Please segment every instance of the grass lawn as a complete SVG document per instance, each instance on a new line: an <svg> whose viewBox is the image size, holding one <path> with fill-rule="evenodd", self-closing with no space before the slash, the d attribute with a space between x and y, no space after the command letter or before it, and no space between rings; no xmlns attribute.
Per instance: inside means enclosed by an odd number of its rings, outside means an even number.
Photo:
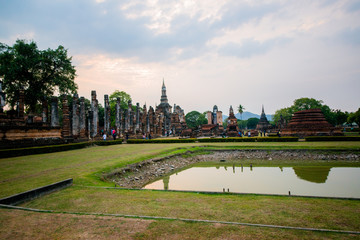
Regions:
<svg viewBox="0 0 360 240"><path fill-rule="evenodd" d="M82 212L113 213L200 219L271 224L291 226L312 227L360 231L360 201L260 196L248 195L244 196L223 194L215 195L150 191L88 188L82 186L113 186L113 184L100 181L100 175L104 172L149 158L169 155L188 151L207 150L203 147L226 149L232 148L245 149L298 149L350 151L360 152L360 142L328 142L250 143L205 143L161 144L128 144L96 147L55 153L0 159L0 198L69 178L74 178L74 186L27 203L23 206L61 211ZM357 237L344 234L305 232L297 230L287 230L234 226L218 224L186 223L180 221L150 220L144 220L144 229L126 234L127 238L147 239L152 238L170 238L206 239L212 236L224 236L222 238L257 238L268 239L276 237L281 239L346 238ZM67 215L43 213L34 213L0 209L0 238L4 239L7 232L3 224L14 221L12 232L26 237L20 230L28 221L49 226L39 231L40 236L57 228L57 219L73 222L88 221L93 228L85 230L92 234L84 238L97 238L102 233L117 236L117 231L104 227L103 232L99 226L108 221L111 226L118 226L114 217L108 217L106 221L95 216ZM65 224L62 229L73 237L84 232L72 230ZM123 220L125 225L130 229L138 223ZM59 234L52 238L68 238ZM28 230L29 237L34 236L32 230ZM47 220L41 219L40 215L47 215ZM276 160L268 164L280 164ZM349 164L359 166L360 162ZM313 165L323 165L320 161ZM310 165L305 160L304 165Z"/></svg>

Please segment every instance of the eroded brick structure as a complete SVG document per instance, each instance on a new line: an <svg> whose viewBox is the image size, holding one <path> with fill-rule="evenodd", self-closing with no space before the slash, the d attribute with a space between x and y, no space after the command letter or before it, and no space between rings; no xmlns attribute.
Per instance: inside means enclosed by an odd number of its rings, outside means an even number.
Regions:
<svg viewBox="0 0 360 240"><path fill-rule="evenodd" d="M7 141L31 139L35 145L34 139L41 139L49 142L54 139L61 140L59 143L72 141L81 141L90 139L100 139L99 112L99 105L95 91L91 91L91 101L90 106L86 106L85 98L74 94L70 105L68 96L64 95L61 96L62 122L60 119L58 97L52 97L49 105L46 98L42 103L42 112L41 116L24 116L24 90L19 89L19 99L16 105L16 110L8 111L6 115L3 110L5 104L5 93L2 92L2 86L0 83L0 135L2 144ZM150 106L148 112L145 104L142 110L138 102L134 109L131 101L129 101L126 109L121 109L120 98L117 99L115 107L115 124L111 127L111 109L108 95L104 95L104 126L101 126L106 134L110 135L111 128L115 126L118 136L123 137L126 135L132 138L141 138L145 136L157 137L171 134L178 135L186 128L185 117L184 111L179 106L175 105L173 113L166 95L166 88L163 81L161 103L155 109ZM49 117L48 106L50 106L50 115Z"/></svg>
<svg viewBox="0 0 360 240"><path fill-rule="evenodd" d="M206 115L208 123L206 124L201 125L201 127L199 135L202 136L208 136L206 137L214 136L218 136L222 135L224 131L223 124L222 115L222 111L218 111L218 108L215 104L212 112L210 111L207 112Z"/></svg>
<svg viewBox="0 0 360 240"><path fill-rule="evenodd" d="M265 132L271 129L272 126L271 125L267 119L266 115L264 111L264 106L262 106L262 112L258 123L256 127L256 131L257 130L261 132Z"/></svg>
<svg viewBox="0 0 360 240"><path fill-rule="evenodd" d="M285 128L281 130L281 136L297 136L301 137L310 136L325 136L338 135L342 135L341 130L336 129L326 120L324 115L320 109L312 109L308 110L305 110L294 113L292 118Z"/></svg>
<svg viewBox="0 0 360 240"><path fill-rule="evenodd" d="M227 121L227 125L226 134L228 137L237 137L239 132L239 128L237 123L237 119L234 114L232 106L230 106L229 112L229 116Z"/></svg>

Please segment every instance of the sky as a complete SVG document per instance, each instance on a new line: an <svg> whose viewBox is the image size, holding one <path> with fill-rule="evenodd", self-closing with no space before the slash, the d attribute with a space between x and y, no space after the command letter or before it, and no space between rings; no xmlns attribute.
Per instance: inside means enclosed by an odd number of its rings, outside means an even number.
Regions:
<svg viewBox="0 0 360 240"><path fill-rule="evenodd" d="M126 92L131 95L133 102L153 106L160 103L162 81L165 81L169 103L180 105L186 113L195 110L201 112L211 110L215 104L224 114L228 114L231 104L235 110L240 103L246 110L260 115L263 104L266 114L273 114L278 109L291 106L295 99L306 97L322 100L329 108L353 112L360 108L360 0L255 0L120 0L0 0L0 42L12 46L18 38L36 41L39 49L56 48L61 45L67 49L77 70L78 94L90 99L92 89L96 90L99 101L103 104L104 94L110 94L117 90Z"/></svg>

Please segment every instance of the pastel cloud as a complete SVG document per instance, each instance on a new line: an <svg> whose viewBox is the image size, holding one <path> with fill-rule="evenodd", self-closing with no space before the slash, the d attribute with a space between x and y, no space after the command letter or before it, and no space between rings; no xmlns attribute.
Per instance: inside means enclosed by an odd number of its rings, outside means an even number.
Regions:
<svg viewBox="0 0 360 240"><path fill-rule="evenodd" d="M34 39L40 48L55 48L59 45L64 45L73 57L74 63L77 67L79 91L82 95L89 96L91 90L96 89L99 96L110 93L117 89L129 92L133 97L134 101L147 102L152 105L159 101L161 83L163 76L168 87L169 100L184 107L186 111L195 110L204 111L212 108L216 103L225 113L230 105L242 104L249 110L254 112L260 109L262 103L270 103L266 107L270 113L281 107L290 105L295 98L306 96L321 99L331 107L351 111L356 110L360 98L355 89L359 89L360 35L360 5L358 1L344 0L299 1L267 0L254 1L242 0L217 1L213 0L126 0L122 1L108 0L46 1L42 0L26 1L12 0L14 1L2 1L0 12L0 41L11 45L17 38Z"/></svg>

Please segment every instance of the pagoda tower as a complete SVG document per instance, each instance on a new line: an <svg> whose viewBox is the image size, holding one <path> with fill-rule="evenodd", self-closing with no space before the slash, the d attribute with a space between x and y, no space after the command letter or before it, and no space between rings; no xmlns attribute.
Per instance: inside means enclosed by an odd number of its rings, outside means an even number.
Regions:
<svg viewBox="0 0 360 240"><path fill-rule="evenodd" d="M264 111L264 107L262 104L262 111L259 122L258 123L256 127L256 130L262 131L262 132L267 130L272 127L271 126L271 125L268 121L266 115Z"/></svg>
<svg viewBox="0 0 360 240"><path fill-rule="evenodd" d="M156 112L158 115L162 115L164 119L161 127L161 135L165 135L168 131L169 133L171 122L171 117L172 107L168 102L167 96L166 93L166 87L163 78L162 91L161 89L162 94L161 95L160 103L157 107L156 105Z"/></svg>

